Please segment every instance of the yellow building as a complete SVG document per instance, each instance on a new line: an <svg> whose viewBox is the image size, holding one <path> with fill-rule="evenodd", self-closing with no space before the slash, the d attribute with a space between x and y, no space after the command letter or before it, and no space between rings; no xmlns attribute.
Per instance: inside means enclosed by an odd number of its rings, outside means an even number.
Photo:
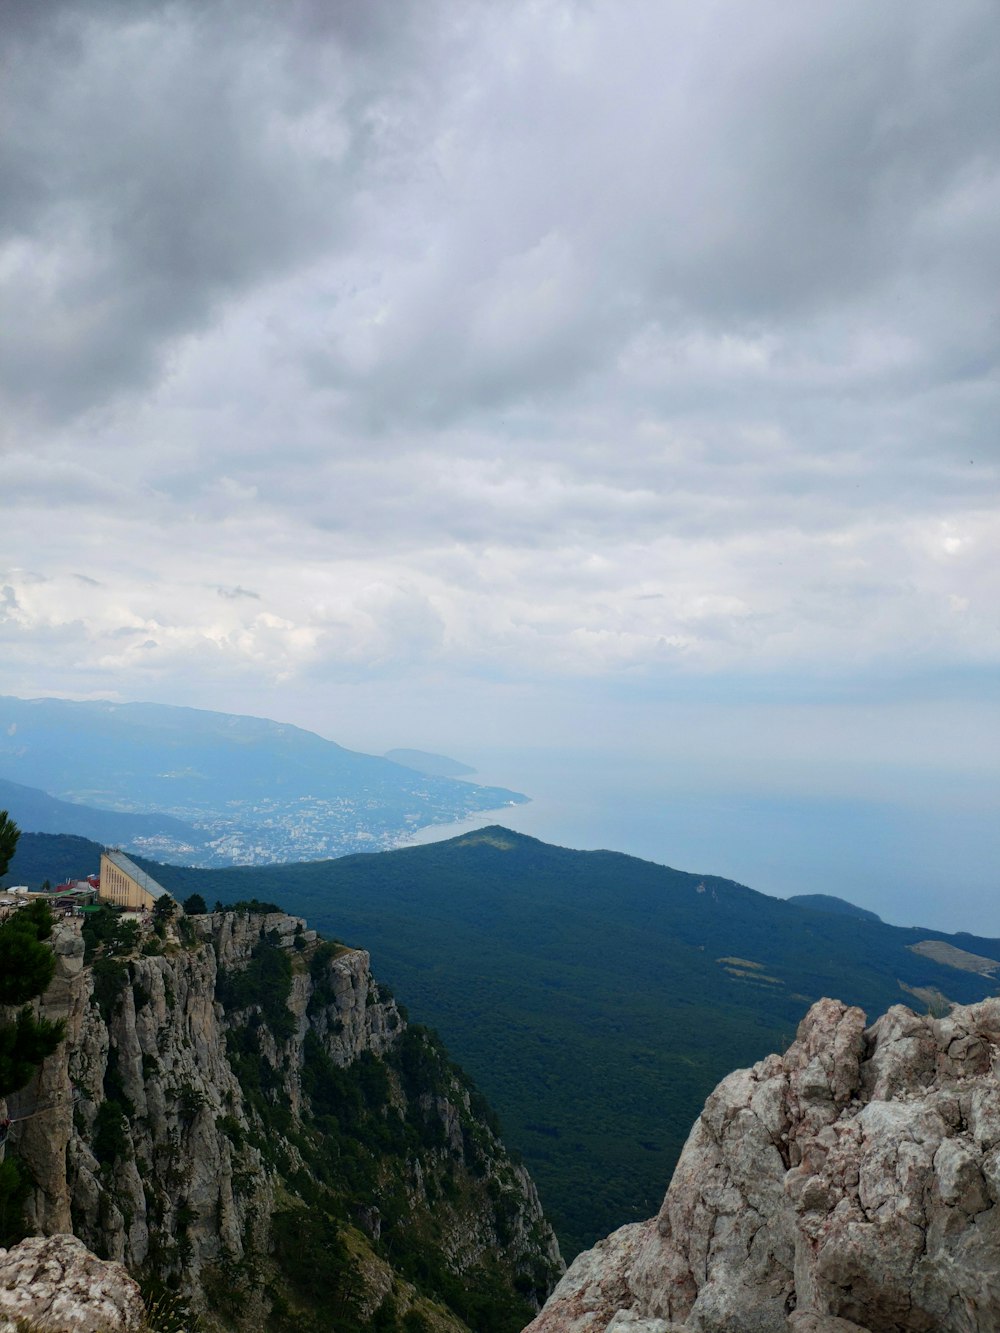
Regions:
<svg viewBox="0 0 1000 1333"><path fill-rule="evenodd" d="M157 899L168 892L121 851L113 849L102 852L100 867L100 901L131 910L151 910Z"/></svg>

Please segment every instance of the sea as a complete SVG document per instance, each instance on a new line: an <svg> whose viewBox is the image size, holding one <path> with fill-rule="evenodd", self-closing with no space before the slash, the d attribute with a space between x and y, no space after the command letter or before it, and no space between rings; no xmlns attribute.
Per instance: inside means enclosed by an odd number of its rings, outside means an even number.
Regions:
<svg viewBox="0 0 1000 1333"><path fill-rule="evenodd" d="M530 801L454 823L424 828L406 841L414 845L444 840L493 822L561 846L583 849L610 849L696 873L720 875L779 898L802 893L832 894L874 911L893 924L1000 938L1000 820L973 799L966 805L925 788L876 799L849 798L820 792L743 790L668 769L606 755L525 754L497 750L480 756L473 782L503 786L529 795Z"/></svg>

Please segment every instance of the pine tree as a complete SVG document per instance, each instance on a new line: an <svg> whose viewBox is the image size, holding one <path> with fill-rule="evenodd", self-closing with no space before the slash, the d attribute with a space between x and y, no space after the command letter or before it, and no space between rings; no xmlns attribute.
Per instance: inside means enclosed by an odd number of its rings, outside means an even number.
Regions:
<svg viewBox="0 0 1000 1333"><path fill-rule="evenodd" d="M55 970L55 956L45 942L52 933L53 921L47 902L36 900L0 924L0 1005L23 1006L19 1012L9 1017L0 1016L0 1098L26 1085L40 1063L55 1050L64 1034L64 1024L36 1018L27 1002L42 994L51 980ZM0 815L0 873L4 872L13 855L20 831L4 810Z"/></svg>
<svg viewBox="0 0 1000 1333"><path fill-rule="evenodd" d="M17 825L9 816L8 811L2 810L0 814L0 876L4 875L14 854L20 831Z"/></svg>
<svg viewBox="0 0 1000 1333"><path fill-rule="evenodd" d="M14 1013L0 1009L0 1098L27 1085L44 1059L53 1053L64 1035L64 1023L37 1018L28 1002L41 994L52 980L56 958L45 942L52 933L53 921L47 902L36 900L0 924L0 1006L23 1006ZM0 1245L11 1246L26 1234L22 1209L32 1187L31 1175L15 1160L7 1157L0 1161ZM5 872L15 852L20 830L5 810L0 813L0 876ZM4 1139L10 1125L7 1121L3 1126Z"/></svg>

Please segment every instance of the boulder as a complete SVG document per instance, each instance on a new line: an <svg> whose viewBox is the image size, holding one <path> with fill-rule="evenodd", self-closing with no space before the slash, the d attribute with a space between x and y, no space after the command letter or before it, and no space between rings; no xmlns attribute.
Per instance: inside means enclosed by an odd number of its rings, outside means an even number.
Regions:
<svg viewBox="0 0 1000 1333"><path fill-rule="evenodd" d="M0 1250L0 1333L15 1333L21 1319L45 1333L137 1333L144 1327L146 1314L138 1285L120 1264L97 1259L75 1236L62 1234L49 1237L31 1237L8 1250Z"/></svg>
<svg viewBox="0 0 1000 1333"><path fill-rule="evenodd" d="M613 1333L678 1327L700 1333L994 1333L1000 1325L1000 1000L988 1000L936 1018L895 1006L867 1030L862 1011L827 999L810 1008L789 1051L728 1076L710 1096L686 1143L657 1219L624 1228L576 1260L530 1328L531 1333Z"/></svg>

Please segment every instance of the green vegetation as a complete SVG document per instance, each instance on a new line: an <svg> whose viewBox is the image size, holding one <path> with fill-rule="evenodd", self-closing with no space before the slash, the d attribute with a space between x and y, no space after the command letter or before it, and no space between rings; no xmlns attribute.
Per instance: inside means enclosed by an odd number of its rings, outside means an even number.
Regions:
<svg viewBox="0 0 1000 1333"><path fill-rule="evenodd" d="M26 1086L40 1062L54 1051L63 1035L63 1024L35 1018L27 1002L41 994L52 980L55 964L54 955L45 943L52 931L52 917L46 903L38 901L16 912L0 926L0 1004L7 1006L23 1006L13 1017L0 1020L0 1097Z"/></svg>
<svg viewBox="0 0 1000 1333"><path fill-rule="evenodd" d="M9 1248L27 1235L23 1217L23 1207L32 1189L32 1182L26 1170L16 1159L8 1156L0 1164L0 1247Z"/></svg>
<svg viewBox="0 0 1000 1333"><path fill-rule="evenodd" d="M306 1039L303 1085L308 1100L301 1120L291 1115L286 1096L288 1049L274 1050L293 1034L295 1019L287 1006L294 974L310 971L320 1006L334 1001L329 965L347 950L340 942L308 944L300 931L301 948L283 949L274 931L259 938L245 968L219 973L216 994L228 1013L227 1050L251 1111L249 1131L234 1114L217 1114L214 1121L239 1153L258 1152L279 1176L279 1207L272 1226L273 1251L251 1263L222 1256L206 1277L206 1291L220 1312L239 1308L240 1294L267 1280L275 1333L353 1333L372 1326L386 1333L413 1333L438 1327L431 1302L449 1309L480 1333L515 1333L531 1318L530 1296L544 1294L553 1276L539 1252L516 1268L502 1248L512 1239L519 1206L516 1178L487 1127L492 1118L480 1094L449 1059L431 1031L406 1029L385 1059L366 1052L343 1069L312 1033ZM95 1004L108 1022L130 987L138 1010L151 998L135 974L136 937L113 910L90 913L86 926ZM135 1113L126 1092L113 1041L89 1138L106 1189L113 1195L115 1179L133 1152L129 1124ZM501 1249L459 1276L450 1268L450 1239L483 1213L491 1213ZM154 1240L149 1273L164 1275L184 1256L191 1211L182 1205L175 1210L176 1235ZM373 1313L365 1307L366 1266L375 1261L388 1264L400 1282ZM201 1088L185 1081L172 1088L182 1136L209 1105ZM20 1172L10 1165L0 1173L0 1227L18 1212L28 1185ZM47 913L34 908L22 913L21 934L43 937L52 925ZM161 1073L154 1054L142 1059L146 1074ZM371 998L389 999L388 987L377 987ZM414 1305L408 1282L421 1294ZM52 975L50 965L35 980Z"/></svg>
<svg viewBox="0 0 1000 1333"><path fill-rule="evenodd" d="M287 1006L292 984L292 963L289 954L268 940L261 940L254 948L250 961L244 969L230 972L220 972L217 982L216 995L228 1012L233 1013L255 1005L259 1006L264 1017L275 1038L280 1042L287 1041L295 1031L295 1018Z"/></svg>
<svg viewBox="0 0 1000 1333"><path fill-rule="evenodd" d="M153 917L155 926L159 926L173 919L177 909L177 904L174 898L169 894L165 893L156 899L153 906Z"/></svg>
<svg viewBox="0 0 1000 1333"><path fill-rule="evenodd" d="M109 1099L101 1102L98 1108L91 1147L97 1160L104 1166L111 1166L115 1161L128 1157L130 1149L126 1128L125 1110L118 1101Z"/></svg>
<svg viewBox="0 0 1000 1333"><path fill-rule="evenodd" d="M327 965L329 961L345 951L345 946L336 941L328 940L319 944L310 956L309 967L313 988L309 1001L309 1012L312 1014L334 1001L335 996Z"/></svg>
<svg viewBox="0 0 1000 1333"><path fill-rule="evenodd" d="M281 900L311 925L371 949L376 969L423 1019L433 1024L500 1113L506 1138L525 1157L568 1257L618 1225L653 1214L691 1124L711 1090L723 1075L789 1043L809 1003L826 994L860 1005L873 1017L893 1003L921 1003L899 985L969 1003L994 993L995 982L912 953L908 946L926 938L943 938L969 952L1000 958L1000 941L893 927L854 913L820 911L774 899L724 879L691 875L611 852L573 852L497 828L430 846L300 865L208 871L150 865L153 874L178 896L198 892L208 901Z"/></svg>
<svg viewBox="0 0 1000 1333"><path fill-rule="evenodd" d="M296 1207L277 1213L272 1217L272 1232L277 1262L295 1298L310 1309L321 1312L313 1321L317 1329L326 1327L345 1333L360 1333L362 1326L359 1309L359 1298L363 1295L360 1278L343 1238L343 1227L333 1215L309 1208ZM279 1311L277 1319L272 1319L277 1333L296 1333L302 1326L301 1314Z"/></svg>
<svg viewBox="0 0 1000 1333"><path fill-rule="evenodd" d="M201 894L196 893L188 896L183 903L183 909L186 915L203 915L207 913L207 907L204 899Z"/></svg>
<svg viewBox="0 0 1000 1333"><path fill-rule="evenodd" d="M93 962L92 969L93 987L92 1000L97 1006L105 1023L109 1022L112 1014L129 983L129 969L126 963L114 957L100 957Z"/></svg>
<svg viewBox="0 0 1000 1333"><path fill-rule="evenodd" d="M17 850L11 863L10 872L16 882L39 888L48 880L63 881L78 877L99 863L101 845L84 837L64 834L33 834L22 834L17 846Z"/></svg>
<svg viewBox="0 0 1000 1333"><path fill-rule="evenodd" d="M7 810L0 810L0 878L5 874L15 853L20 833L19 829L15 822L10 818Z"/></svg>
<svg viewBox="0 0 1000 1333"><path fill-rule="evenodd" d="M441 1302L483 1333L515 1333L532 1317L526 1294L545 1290L552 1276L544 1264L514 1273L493 1257L460 1278L448 1268L443 1237L474 1207L495 1209L502 1229L504 1189L490 1173L497 1160L497 1146L464 1105L465 1094L477 1108L482 1097L447 1057L432 1032L409 1028L383 1060L366 1051L346 1068L335 1063L313 1032L306 1033L302 1084L309 1101L300 1124L292 1120L286 1101L282 1068L271 1064L265 1034L277 1012L290 955L264 940L258 946L246 972L227 974L221 994L234 1024L227 1033L228 1057L261 1128L246 1136L232 1118L216 1121L238 1148L246 1139L284 1176L294 1195L273 1219L273 1243L279 1278L268 1292L274 1304L269 1324L277 1333L334 1330L345 1333L373 1326L395 1333L410 1326L390 1299L371 1326L362 1316L364 1254L373 1252L427 1297ZM462 1125L461 1148L449 1146L438 1101L449 1100ZM208 1283L220 1311L242 1277L220 1275ZM415 1162L433 1209L414 1196L410 1182ZM335 953L320 944L309 961L320 975ZM358 1220L374 1210L379 1218L379 1238L359 1230ZM261 993L270 990L271 1000L260 1005ZM289 1143L303 1166L293 1165Z"/></svg>
<svg viewBox="0 0 1000 1333"><path fill-rule="evenodd" d="M54 975L55 959L46 942L52 933L53 919L46 903L38 901L20 909L0 925L0 1004L20 1008L12 1017L0 1018L0 1098L19 1090L30 1081L40 1063L55 1050L64 1035L64 1024L36 1018L27 1002L42 994ZM0 1245L8 1246L25 1235L22 1208L30 1189L30 1179L22 1165L9 1157L0 1163ZM4 810L0 814L0 874L5 870L19 840L19 830Z"/></svg>
<svg viewBox="0 0 1000 1333"><path fill-rule="evenodd" d="M439 844L310 864L212 871L153 866L154 875L173 889L225 900L280 894L288 910L371 950L375 968L424 1020L432 1023L499 1112L507 1141L522 1152L568 1257L619 1225L654 1213L688 1131L709 1092L725 1074L789 1043L809 1003L825 994L859 1004L874 1016L893 1003L912 1001L898 986L933 987L964 1003L992 994L994 982L918 957L906 946L935 934L792 905L723 879L686 874L620 854L563 850L497 827ZM1000 958L1000 942L961 937L952 942L969 951ZM737 956L760 967L733 969L716 960Z"/></svg>
<svg viewBox="0 0 1000 1333"><path fill-rule="evenodd" d="M138 943L139 927L137 922L124 919L116 909L105 904L83 917L82 934L85 946L85 962L91 962L99 950L107 956L127 956L134 951Z"/></svg>

